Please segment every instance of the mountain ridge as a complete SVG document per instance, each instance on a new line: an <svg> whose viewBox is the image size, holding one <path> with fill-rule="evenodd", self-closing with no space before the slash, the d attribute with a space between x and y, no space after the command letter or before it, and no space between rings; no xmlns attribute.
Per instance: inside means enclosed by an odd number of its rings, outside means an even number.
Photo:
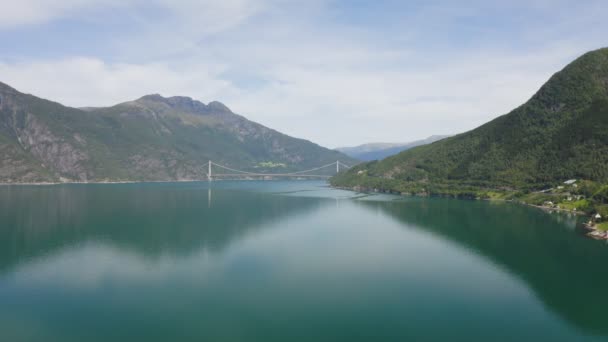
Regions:
<svg viewBox="0 0 608 342"><path fill-rule="evenodd" d="M282 171L293 171L325 164L339 159L350 164L356 161L341 153L327 149L307 140L291 137L234 113L221 102L215 101L206 104L185 96L164 97L158 94L145 95L135 100L121 103L108 107L87 107L80 109L65 106L59 103L22 93L4 83L0 83L0 151L3 156L0 161L0 183L46 182L153 181L192 180L207 178L205 164L210 160L240 169L271 172L278 168Z"/></svg>
<svg viewBox="0 0 608 342"><path fill-rule="evenodd" d="M380 142L368 143L350 147L343 147L335 148L335 150L339 151L359 160L366 161L379 160L417 146L428 144L452 136L450 135L433 135L423 139L401 143L390 143Z"/></svg>
<svg viewBox="0 0 608 342"><path fill-rule="evenodd" d="M508 188L541 188L554 185L571 178L584 179L599 182L608 182L608 97L608 48L602 48L584 54L556 73L525 103L506 114L498 117L470 131L453 136L432 144L416 147L375 163L362 164L345 174L336 176L330 181L337 186L359 186L389 189L402 192L443 193L462 186L493 189Z"/></svg>

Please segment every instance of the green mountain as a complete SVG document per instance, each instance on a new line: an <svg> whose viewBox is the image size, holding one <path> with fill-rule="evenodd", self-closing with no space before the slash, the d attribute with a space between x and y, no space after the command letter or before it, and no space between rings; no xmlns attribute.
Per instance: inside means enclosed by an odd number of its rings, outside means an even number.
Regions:
<svg viewBox="0 0 608 342"><path fill-rule="evenodd" d="M379 160L398 153L412 148L418 146L424 145L449 137L449 135L434 135L427 138L406 143L369 143L351 147L344 147L336 148L335 150L339 151L359 160L366 161Z"/></svg>
<svg viewBox="0 0 608 342"><path fill-rule="evenodd" d="M258 172L286 172L307 169L340 160L350 165L356 161L341 153L327 149L305 140L293 138L248 120L236 114L219 102L212 102L206 105L187 97L175 97L165 98L159 95L150 95L108 108L72 108L22 93L0 82L0 182L107 181L135 180L144 181L205 179L208 159L229 167Z"/></svg>
<svg viewBox="0 0 608 342"><path fill-rule="evenodd" d="M458 187L501 189L541 188L559 183L572 178L608 183L608 48L603 48L583 55L551 77L529 101L505 115L499 117L473 130L427 145L414 148L380 161L363 164L331 180L332 185L349 187L360 186L394 190L403 192L444 193Z"/></svg>

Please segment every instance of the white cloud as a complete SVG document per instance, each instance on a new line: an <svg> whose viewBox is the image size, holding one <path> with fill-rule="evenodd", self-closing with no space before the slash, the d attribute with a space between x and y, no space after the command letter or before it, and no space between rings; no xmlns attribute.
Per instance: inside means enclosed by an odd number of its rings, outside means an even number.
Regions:
<svg viewBox="0 0 608 342"><path fill-rule="evenodd" d="M237 25L265 8L267 1L235 0L224 0L220 1L206 0L183 0L179 1L171 0L158 0L159 4L172 12L178 20L177 22L180 26L189 28L187 33L191 34L210 33L216 33L233 27Z"/></svg>
<svg viewBox="0 0 608 342"><path fill-rule="evenodd" d="M471 6L452 11L450 6L428 6L409 12L392 29L377 23L354 24L342 19L343 13L327 10L332 6L321 0L294 3L277 0L178 1L158 0L142 3L137 0L120 2L135 19L137 29L111 39L113 45L107 47L111 60L96 56L66 56L49 60L32 57L16 62L0 61L0 80L22 90L73 106L105 106L133 99L149 93L190 96L205 102L220 100L240 114L283 132L330 146L357 144L369 141L409 141L435 134L455 133L470 129L510 110L526 101L552 74L578 55L601 44L605 35L588 33L580 24L583 17L597 24L598 3L569 10L576 21L559 20L565 26L548 29L519 17L501 37L526 41L523 45L480 37L463 48L449 41L426 42L459 26L458 21L475 22L475 16L485 16L492 6ZM0 17L18 17L22 24L46 21L119 4L112 1L56 0L24 0L4 9ZM530 8L561 19L564 11L555 10L543 1L535 1ZM473 27L477 32L487 30L490 38L500 28L486 22ZM138 6L154 6L162 15L150 16ZM502 7L519 13L526 7L520 3ZM512 33L522 25L531 25L524 35ZM605 33L604 25L597 30Z"/></svg>
<svg viewBox="0 0 608 342"><path fill-rule="evenodd" d="M434 134L456 133L470 129L510 110L527 100L549 77L563 65L564 59L575 55L579 51L553 50L544 54L518 55L507 56L502 52L471 54L465 59L413 70L397 70L351 69L345 56L345 67L336 67L332 70L295 64L280 64L259 73L270 81L253 89L242 89L222 76L231 63L208 60L178 66L161 63L135 64L111 64L95 58L71 58L63 60L10 64L0 64L0 73L3 81L19 89L72 106L106 106L134 99L146 94L160 93L166 96L177 95L191 96L204 102L220 99L235 111L251 119L292 135L307 138L324 145L333 146L376 140L410 141ZM330 61L336 56L326 56Z"/></svg>
<svg viewBox="0 0 608 342"><path fill-rule="evenodd" d="M160 10L164 10L163 17L180 19L172 21L172 25L188 26L196 32L218 32L236 25L263 8L267 0L224 0L220 1L208 0L18 0L3 4L0 13L0 29L14 28L29 25L41 24L51 21L69 17L90 14L102 9L125 10L129 9L134 10L136 6L156 7Z"/></svg>
<svg viewBox="0 0 608 342"><path fill-rule="evenodd" d="M0 29L13 28L21 26L44 23L56 19L68 16L82 10L110 6L121 6L128 2L119 0L20 0L18 1L10 1L3 3L0 12Z"/></svg>
<svg viewBox="0 0 608 342"><path fill-rule="evenodd" d="M147 94L158 93L165 95L183 95L197 98L214 97L230 92L230 83L217 78L217 74L222 71L222 66L208 63L184 70L175 70L163 63L137 64L109 64L95 58L78 57L54 61L39 61L14 64L0 64L0 74L5 82L19 90L76 107L110 105L134 99Z"/></svg>

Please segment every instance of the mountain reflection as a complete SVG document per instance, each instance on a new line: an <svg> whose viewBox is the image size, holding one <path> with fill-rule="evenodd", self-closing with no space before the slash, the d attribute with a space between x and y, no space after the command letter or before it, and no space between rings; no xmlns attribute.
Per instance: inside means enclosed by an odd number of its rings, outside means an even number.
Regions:
<svg viewBox="0 0 608 342"><path fill-rule="evenodd" d="M502 286L502 282L490 275L497 267L509 282L512 274L534 292L546 307L586 334L608 335L602 316L608 300L601 292L608 287L608 274L602 271L603 261L608 259L608 246L575 234L576 218L505 203L436 199L406 199L402 201L338 201L330 197L280 196L260 189L238 190L216 183L211 191L203 184L172 184L81 185L0 188L0 276L22 270L22 276L6 282L3 300L15 299L5 312L12 312L40 289L52 288L50 299L63 303L69 296L61 296L63 285L52 287L56 279L69 283L94 281L94 290L81 292L71 303L80 309L59 315L48 313L48 318L65 317L65 327L88 305L98 308L107 298L107 288L98 284L114 284L112 295L125 295L109 307L116 316L137 301L145 313L157 305L171 312L172 317L205 317L208 322L229 322L255 299L252 315L268 314L267 328L277 316L300 317L316 327L325 325L324 315L335 309L334 323L352 314L368 313L348 331L335 330L353 337L359 332L377 334L376 325L395 319L387 333L404 334L416 328L423 329L428 317L435 317L448 326L455 311L474 321L484 321L476 314L485 312L481 306L468 313L461 311L467 304L483 306L483 299L474 291L462 290L475 286L470 279L460 283L461 287L446 283L469 271L482 273L481 286ZM242 240L230 257L206 264L219 267L201 276L201 256L208 252L223 255L228 247ZM132 260L116 249L162 265L147 273L144 264ZM482 267L462 262L463 248L478 255ZM149 292L141 294L143 286L132 292L126 279L139 279ZM470 332L501 325L488 319L482 327L469 326ZM199 303L214 302L214 310L205 310L205 305L187 305L194 300ZM179 257L176 263L161 263L166 255ZM181 304L166 308L165 295ZM47 305L31 305L33 317ZM491 310L513 312L514 308L501 305ZM460 261L443 262L447 255L458 256ZM280 234L260 234L267 227ZM524 301L528 307L538 306L538 301ZM259 322L242 320L251 323L250 329L257 329ZM419 310L426 307L433 313L420 314ZM292 188L282 185L280 191L291 192ZM332 300L339 304L326 306L324 302ZM33 260L51 261L37 265ZM89 241L96 244L78 248ZM538 329L549 326L540 321ZM427 233L437 238L425 240ZM294 319L292 329L300 324Z"/></svg>
<svg viewBox="0 0 608 342"><path fill-rule="evenodd" d="M608 286L608 275L605 271L605 262L608 258L608 245L572 233L577 218L558 214L549 214L536 209L505 203L436 199L413 199L402 202L359 202L361 206L385 212L403 223L448 239L504 267L521 278L532 288L547 307L588 333L608 335L608 327L605 323L604 315L608 302L608 297L604 294Z"/></svg>
<svg viewBox="0 0 608 342"><path fill-rule="evenodd" d="M174 183L149 185L142 184L114 185L7 187L0 189L0 217L2 238L0 242L0 273L16 267L20 262L46 254L57 253L66 248L93 240L109 243L121 249L142 255L148 258L156 258L164 254L185 255L204 249L210 252L222 250L233 241L264 227L284 217L313 210L323 203L318 198L292 197L287 200L283 197L258 192L236 191L225 189L207 189L203 183L199 189Z"/></svg>

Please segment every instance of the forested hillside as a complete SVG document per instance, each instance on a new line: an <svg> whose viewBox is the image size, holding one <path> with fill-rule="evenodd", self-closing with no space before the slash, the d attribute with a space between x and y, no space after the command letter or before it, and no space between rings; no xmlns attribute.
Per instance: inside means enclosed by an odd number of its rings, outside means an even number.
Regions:
<svg viewBox="0 0 608 342"><path fill-rule="evenodd" d="M363 164L330 180L333 185L351 187L359 186L386 189L403 192L444 193L482 189L512 190L521 189L539 189L556 185L568 179L582 179L602 183L608 182L608 48L588 52L551 77L529 101L505 115L499 117L471 131L430 144L414 148L380 161Z"/></svg>

